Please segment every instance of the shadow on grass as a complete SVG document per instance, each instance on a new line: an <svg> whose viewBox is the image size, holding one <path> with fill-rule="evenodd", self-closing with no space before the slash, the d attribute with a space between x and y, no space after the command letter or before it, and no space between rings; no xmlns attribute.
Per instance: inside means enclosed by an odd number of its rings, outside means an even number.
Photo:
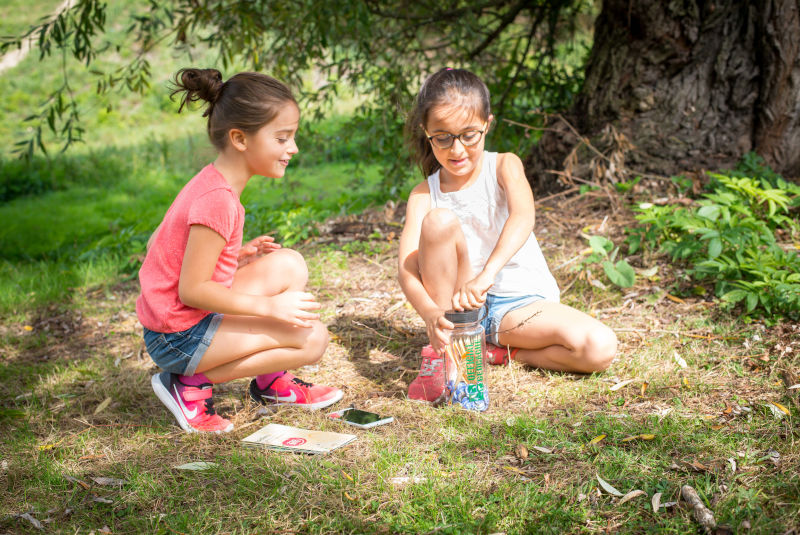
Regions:
<svg viewBox="0 0 800 535"><path fill-rule="evenodd" d="M424 331L401 329L389 318L357 314L345 314L337 317L335 321L328 325L329 331L348 352L348 359L360 375L376 384L382 390L384 395L395 397L404 397L409 383L415 378L420 364L420 350L428 341ZM376 350L380 355L375 355Z"/></svg>

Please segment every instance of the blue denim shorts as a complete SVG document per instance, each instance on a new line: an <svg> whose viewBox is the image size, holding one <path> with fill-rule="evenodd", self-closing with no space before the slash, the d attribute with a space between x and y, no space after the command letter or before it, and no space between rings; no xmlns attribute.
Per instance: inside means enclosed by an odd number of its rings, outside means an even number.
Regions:
<svg viewBox="0 0 800 535"><path fill-rule="evenodd" d="M486 316L481 322L485 332L487 342L496 345L500 345L498 339L498 333L501 322L505 315L512 311L538 301L546 299L543 296L536 294L516 296L497 296L492 294L488 294L484 305L487 310Z"/></svg>
<svg viewBox="0 0 800 535"><path fill-rule="evenodd" d="M147 350L154 362L161 368L166 371L177 374L190 376L194 374L202 358L209 346L223 318L223 314L211 313L194 326L186 330L173 333L160 333L144 328L144 339Z"/></svg>

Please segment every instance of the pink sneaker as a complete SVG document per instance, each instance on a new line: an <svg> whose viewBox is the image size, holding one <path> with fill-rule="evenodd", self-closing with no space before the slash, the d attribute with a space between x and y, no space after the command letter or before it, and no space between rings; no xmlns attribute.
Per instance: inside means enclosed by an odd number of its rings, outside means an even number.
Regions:
<svg viewBox="0 0 800 535"><path fill-rule="evenodd" d="M437 403L443 400L446 394L445 387L445 374L443 357L435 353L431 345L427 345L421 350L422 360L419 375L409 384L408 399Z"/></svg>
<svg viewBox="0 0 800 535"><path fill-rule="evenodd" d="M263 390L259 388L255 379L251 381L249 391L251 398L255 401L264 405L295 405L312 410L324 408L340 400L343 396L343 392L337 388L312 384L301 380L287 371L281 376L277 377L268 387Z"/></svg>
<svg viewBox="0 0 800 535"><path fill-rule="evenodd" d="M153 389L158 397L176 418L181 428L190 433L197 432L219 433L232 431L233 427L232 422L219 416L213 407L212 385L208 383L197 386L184 385L177 380L177 375L167 372L162 372L153 376L151 382Z"/></svg>
<svg viewBox="0 0 800 535"><path fill-rule="evenodd" d="M489 364L496 365L506 365L513 359L519 348L512 348L509 354L508 347L499 347L487 343L487 360Z"/></svg>

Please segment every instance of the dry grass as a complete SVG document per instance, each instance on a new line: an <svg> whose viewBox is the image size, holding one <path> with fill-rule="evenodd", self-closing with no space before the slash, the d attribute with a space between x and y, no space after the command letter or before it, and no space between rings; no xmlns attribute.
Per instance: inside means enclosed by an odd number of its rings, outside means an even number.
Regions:
<svg viewBox="0 0 800 535"><path fill-rule="evenodd" d="M521 512L539 499L557 500L567 516L552 525L569 532L684 530L694 526L689 511L674 508L654 516L642 498L622 508L597 488L596 473L616 482L623 493L638 484L651 495L663 486L665 502L674 499L681 482L695 482L735 530L744 522L767 534L779 523L797 528L799 502L786 497L799 488L800 447L796 444L797 390L787 391L780 377L798 366L797 326L742 325L733 317L717 315L713 303L702 299L674 299L666 292L673 275L671 267L661 266L657 282L642 279L631 290L598 289L585 274L566 267L555 271L567 304L589 311L618 330L619 356L606 373L587 377L532 369L515 364L490 369L491 409L482 414L426 406L406 399L407 386L417 374L419 348L426 342L422 323L405 301L395 281L395 232L402 207L390 207L353 222L340 221L328 241L303 248L312 272L310 290L320 298L332 340L322 364L297 372L305 380L343 387L343 403L394 416L395 423L360 434L358 441L319 460L276 453L243 451L237 441L268 422L343 431L321 414L288 409L265 411L245 398L246 379L215 387L217 406L237 427L228 437L183 435L149 389L149 377L156 369L144 350L133 308L137 287L130 283L88 294L79 308L52 306L22 324L2 326L0 398L4 406L21 412L8 415L2 426L13 433L2 440L2 530L36 530L16 515L30 511L52 531L100 530L104 521L93 498L111 499L114 513L106 522L114 530L180 531L188 520L168 521L178 506L203 517L205 532L246 532L265 523L274 532L389 532L422 530L488 532L489 528L465 519L480 518L495 530L509 533L539 531L553 511ZM618 237L630 216L600 195L569 201L569 218L555 199L539 207L537 234L552 267L561 265L585 247L582 231ZM442 493L433 502L455 500L466 483L484 505L458 516L449 509L447 523L429 510L429 492ZM226 469L189 480L171 467L197 459L231 463ZM274 502L275 511L254 513L250 492L241 480L239 465ZM94 476L115 476L130 482L121 490L91 484ZM197 489L222 504L234 499L233 510L205 508ZM285 481L302 481L302 490L284 499L276 491ZM768 410L769 401L789 406L793 415L778 421ZM389 480L401 476L422 476L429 483L396 487ZM503 493L515 496L510 509L491 501ZM779 450L780 463L763 461L766 450ZM653 441L622 439L642 433L657 434ZM145 518L139 524L125 519L130 512ZM601 433L609 435L595 446L586 444ZM628 378L634 380L616 391L610 387ZM383 240L362 241L377 230ZM640 268L655 259L637 258ZM738 462L731 474L729 457ZM111 404L95 412L108 397ZM75 514L80 506L93 512Z"/></svg>

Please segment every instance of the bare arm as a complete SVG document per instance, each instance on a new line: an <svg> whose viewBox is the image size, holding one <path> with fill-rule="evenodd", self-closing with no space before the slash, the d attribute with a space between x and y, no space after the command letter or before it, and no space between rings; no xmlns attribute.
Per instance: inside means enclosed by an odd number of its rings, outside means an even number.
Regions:
<svg viewBox="0 0 800 535"><path fill-rule="evenodd" d="M523 165L519 157L512 153L498 154L497 171L497 182L505 192L508 200L509 214L496 244L480 273L456 292L453 298L453 305L455 309L476 308L482 305L489 289L500 271L524 244L532 232L535 219L533 194L525 176Z"/></svg>
<svg viewBox="0 0 800 535"><path fill-rule="evenodd" d="M225 239L211 228L200 225L191 225L187 245L182 264L179 282L179 297L185 305L196 308L225 314L270 317L303 327L311 327L310 321L318 319L318 314L309 311L320 309L319 305L308 292L286 292L272 296L262 296L239 293L212 280L212 276L218 259L225 245Z"/></svg>

